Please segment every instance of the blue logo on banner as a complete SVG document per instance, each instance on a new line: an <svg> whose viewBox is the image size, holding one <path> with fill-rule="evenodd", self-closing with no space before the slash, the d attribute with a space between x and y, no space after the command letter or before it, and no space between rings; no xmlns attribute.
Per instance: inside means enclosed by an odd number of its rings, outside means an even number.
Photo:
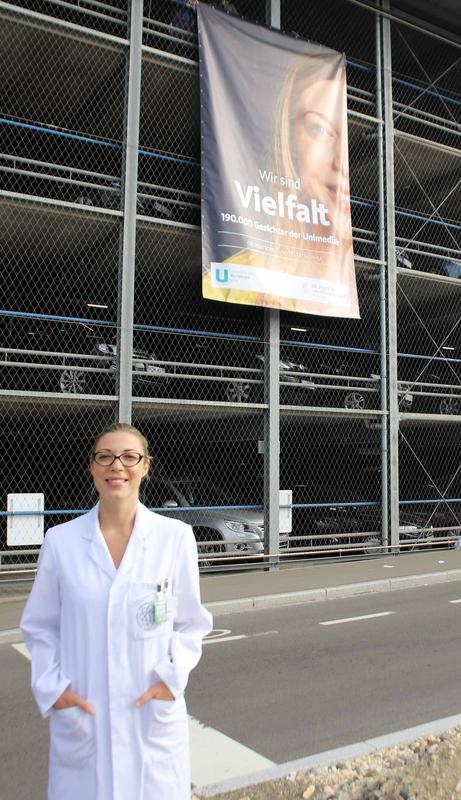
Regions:
<svg viewBox="0 0 461 800"><path fill-rule="evenodd" d="M215 278L217 282L222 283L227 283L229 280L229 275L228 268L224 268L223 275L221 275L221 269L219 268L215 268Z"/></svg>

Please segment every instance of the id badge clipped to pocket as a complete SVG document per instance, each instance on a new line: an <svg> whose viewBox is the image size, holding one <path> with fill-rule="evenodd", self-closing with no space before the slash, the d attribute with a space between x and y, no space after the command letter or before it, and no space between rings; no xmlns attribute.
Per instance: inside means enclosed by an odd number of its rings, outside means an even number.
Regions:
<svg viewBox="0 0 461 800"><path fill-rule="evenodd" d="M153 631L163 624L171 620L174 616L176 612L176 598L167 593L168 589L168 579L157 582L157 591L140 599L137 605L136 616L136 622L138 627L143 631Z"/></svg>

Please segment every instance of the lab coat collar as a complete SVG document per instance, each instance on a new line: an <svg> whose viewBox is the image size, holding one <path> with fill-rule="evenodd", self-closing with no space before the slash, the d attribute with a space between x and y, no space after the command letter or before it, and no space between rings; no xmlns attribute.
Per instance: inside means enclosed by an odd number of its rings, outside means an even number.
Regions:
<svg viewBox="0 0 461 800"><path fill-rule="evenodd" d="M131 534L146 546L147 546L149 529L152 524L153 516L146 507L139 501L133 530Z"/></svg>
<svg viewBox="0 0 461 800"><path fill-rule="evenodd" d="M138 502L136 517L132 532L125 553L116 573L117 579L125 579L144 559L146 550L153 538L148 536L152 522L150 513L144 505Z"/></svg>
<svg viewBox="0 0 461 800"><path fill-rule="evenodd" d="M139 503L131 536L123 558L117 570L116 569L99 525L99 501L87 516L86 523L83 529L83 537L89 541L89 556L101 569L113 579L117 576L126 576L134 567L139 559L143 557L143 552L148 545L148 538L149 529L152 523L150 512L143 504Z"/></svg>

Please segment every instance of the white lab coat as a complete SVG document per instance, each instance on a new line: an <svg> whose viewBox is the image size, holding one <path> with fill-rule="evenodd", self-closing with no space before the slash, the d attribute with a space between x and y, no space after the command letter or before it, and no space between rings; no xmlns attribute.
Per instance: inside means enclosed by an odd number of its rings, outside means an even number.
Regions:
<svg viewBox="0 0 461 800"><path fill-rule="evenodd" d="M50 752L48 800L158 800L185 800L190 798L188 723L183 694L190 672L201 656L201 639L212 628L212 617L200 602L196 542L191 528L184 523L152 513L139 502L134 528L121 564L116 570L99 526L97 506L83 516L49 530L41 550L36 579L21 620L21 628L32 657L32 689L43 717L50 717ZM142 618L142 608L155 591L157 582L166 578L178 605L173 619L146 628ZM75 707L56 711L52 706L61 693L69 687L96 707L94 717ZM176 699L172 701L152 700L141 708L134 708L134 701L159 679L165 682Z"/></svg>

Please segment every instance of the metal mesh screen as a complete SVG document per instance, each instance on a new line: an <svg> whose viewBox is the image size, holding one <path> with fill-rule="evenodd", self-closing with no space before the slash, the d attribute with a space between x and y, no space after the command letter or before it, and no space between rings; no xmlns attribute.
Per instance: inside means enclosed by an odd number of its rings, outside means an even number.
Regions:
<svg viewBox="0 0 461 800"><path fill-rule="evenodd" d="M310 552L328 554L338 557L349 553L362 554L376 552L381 546L381 517L380 513L381 481L380 437L378 431L365 424L365 420L347 418L341 420L341 415L330 412L306 421L294 413L285 415L281 430L281 484L293 490L293 534L291 538L291 552Z"/></svg>
<svg viewBox="0 0 461 800"><path fill-rule="evenodd" d="M19 392L36 391L99 394L115 394L115 360L106 348L113 345L117 322L109 320L111 312L116 320L117 292L118 224L87 212L58 208L51 204L8 201L1 204L1 247L10 269L4 274L0 322L2 334L1 387Z"/></svg>
<svg viewBox="0 0 461 800"><path fill-rule="evenodd" d="M276 534L277 548L270 554L264 520L267 504L268 447L277 452L278 442L268 436L268 311L206 300L201 296L199 95L195 4L178 0L143 0L137 195L131 201L137 214L131 356L133 420L148 437L156 461L142 498L148 506L193 524L202 569L252 568L274 558L370 556L397 544L403 549L445 545L459 535L461 507L459 479L459 423L461 419L460 296L461 279L459 49L403 24L391 24L393 119L381 102L383 24L374 12L344 0L328 0L307 10L295 0L281 0L281 30L344 51L347 59L350 184L355 260L361 320L341 320L281 312L279 337L269 345L279 346L280 488L293 490L292 532ZM93 436L119 415L120 332L125 206L128 76L131 6L123 0L24 0L0 6L2 51L5 55L0 120L0 246L3 267L0 312L0 398L4 452L21 452L22 458L2 460L2 493L44 493L45 528L89 507L94 500L85 465ZM7 513L3 511L0 568L11 571L34 565L39 546L7 543ZM382 529L381 514L389 502L387 452L399 456L399 530ZM262 0L237 0L217 4L252 21L268 22L269 6ZM395 255L397 327L393 329L385 272ZM384 190L394 179L395 235L384 227ZM397 397L388 396L389 342L397 339ZM383 137L393 124L394 162L383 157ZM386 431L391 414L398 414L398 436Z"/></svg>
<svg viewBox="0 0 461 800"><path fill-rule="evenodd" d="M0 116L2 135L0 182L0 248L2 255L2 295L0 313L0 387L2 452L14 451L18 457L2 459L1 472L5 509L7 494L43 493L45 527L61 522L95 503L86 467L92 439L100 429L116 419L116 348L122 177L126 51L122 42L96 38L81 27L125 38L127 33L126 4L70 3L21 3L15 11L2 9L1 35L4 58L4 86ZM21 544L21 529L9 542L8 529L11 518L3 511L0 550L1 569L12 571L35 564L38 546Z"/></svg>
<svg viewBox="0 0 461 800"><path fill-rule="evenodd" d="M459 89L461 70L459 60L459 49L432 37L403 26L392 25L393 96L395 113L394 124L399 131L409 133L427 140L459 148L459 131L461 100Z"/></svg>
<svg viewBox="0 0 461 800"><path fill-rule="evenodd" d="M340 320L289 314L281 314L281 365L280 400L284 407L281 420L281 486L293 490L293 533L291 545L293 551L329 554L336 556L374 552L381 547L381 465L379 412L381 408L380 297L379 204L379 176L378 143L380 128L377 122L375 32L376 20L373 14L347 3L328 2L319 13L305 14L300 4L289 2L282 5L282 25L285 30L345 52L347 60L350 184L355 257L361 320Z"/></svg>
<svg viewBox="0 0 461 800"><path fill-rule="evenodd" d="M127 0L75 0L21 0L16 0L14 5L26 12L31 12L36 20L42 17L49 17L113 36L121 38L127 38ZM32 17L30 13L26 16Z"/></svg>
<svg viewBox="0 0 461 800"><path fill-rule="evenodd" d="M401 418L399 443L400 519L407 526L416 525L423 530L427 546L444 543L459 535L459 430L455 420L461 411L460 348L459 328L460 324L461 230L459 211L461 177L460 140L459 131L461 100L459 93L460 50L400 24L392 27L393 99L395 134L395 199L398 323L398 369Z"/></svg>
<svg viewBox="0 0 461 800"><path fill-rule="evenodd" d="M221 566L253 566L261 562L263 554L262 538L264 533L263 506L263 470L262 457L258 453L258 441L262 438L263 420L260 412L248 409L210 406L205 411L202 404L183 404L182 408L157 401L155 405L136 400L133 418L149 439L154 457L152 473L143 491L143 501L151 508L163 514L170 514L193 526L198 545L200 565L204 570Z"/></svg>
<svg viewBox="0 0 461 800"><path fill-rule="evenodd" d="M200 224L200 142L198 72L197 67L175 62L149 52L143 61L141 104L143 111L140 121L140 145L138 179L138 213L145 215L192 224Z"/></svg>
<svg viewBox="0 0 461 800"><path fill-rule="evenodd" d="M413 422L409 422L400 429L400 485L401 525L418 527L420 531L420 538L425 538L427 546L440 546L450 542L461 534L461 521L460 486L461 465L456 429L453 424L435 425Z"/></svg>
<svg viewBox="0 0 461 800"><path fill-rule="evenodd" d="M2 451L4 455L0 466L1 484L4 489L4 500L9 493L44 493L45 527L62 523L78 513L88 510L96 500L88 472L92 440L102 428L114 421L116 410L113 398L104 403L95 399L61 398L30 390L25 394L13 397L2 389L0 396ZM6 511L1 511L0 570L11 571L35 566L39 550L37 545L26 544L30 539L29 530L16 531L12 542Z"/></svg>

